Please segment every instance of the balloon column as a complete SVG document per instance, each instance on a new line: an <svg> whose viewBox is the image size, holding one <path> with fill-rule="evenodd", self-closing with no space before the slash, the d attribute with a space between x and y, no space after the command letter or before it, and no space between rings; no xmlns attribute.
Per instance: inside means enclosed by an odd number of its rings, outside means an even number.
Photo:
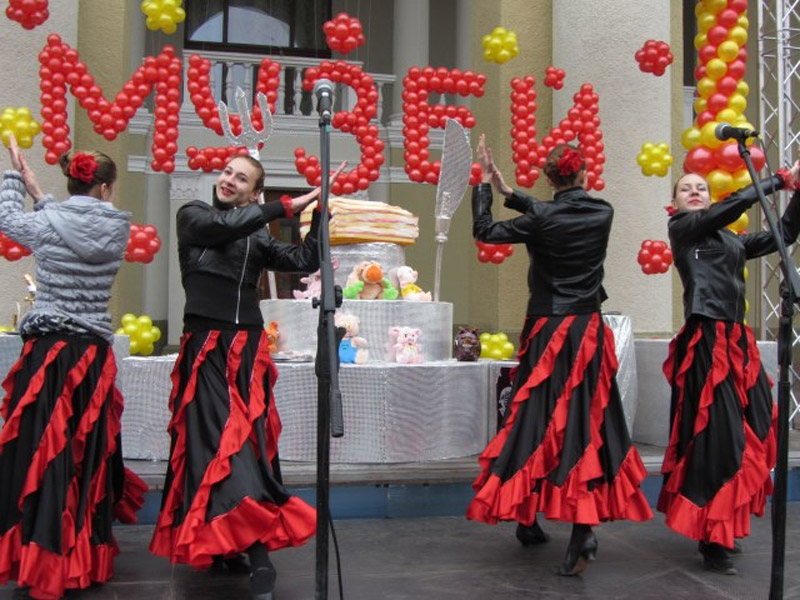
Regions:
<svg viewBox="0 0 800 600"><path fill-rule="evenodd" d="M645 240L642 244L638 254L637 260L641 267L643 273L647 275L666 273L673 262L673 255L667 243L663 241Z"/></svg>
<svg viewBox="0 0 800 600"><path fill-rule="evenodd" d="M6 10L6 16L11 20L19 22L24 29L30 30L43 23L49 18L49 0L9 0L9 4Z"/></svg>
<svg viewBox="0 0 800 600"><path fill-rule="evenodd" d="M128 335L130 339L130 352L132 355L137 354L144 356L148 356L152 354L154 350L154 343L160 339L161 335L160 329L152 324L152 319L146 315L137 316L131 313L125 313L121 319L121 327L116 330L116 335Z"/></svg>
<svg viewBox="0 0 800 600"><path fill-rule="evenodd" d="M363 31L362 25L358 18L352 17L345 13L340 13L332 20L326 21L323 26L323 31L326 35L326 41L329 48L343 54L347 54L356 48L362 46L366 41Z"/></svg>
<svg viewBox="0 0 800 600"><path fill-rule="evenodd" d="M491 262L495 264L501 264L506 258L511 256L514 250L512 244L494 244L484 243L476 240L475 244L478 249L478 260L483 263Z"/></svg>
<svg viewBox="0 0 800 600"><path fill-rule="evenodd" d="M29 249L19 244L1 233L0 234L0 255L10 261L15 261L25 256L29 256L31 252Z"/></svg>
<svg viewBox="0 0 800 600"><path fill-rule="evenodd" d="M183 0L144 0L140 6L143 13L147 16L146 23L147 28L154 31L159 29L165 34L173 34L177 29L177 25L185 20L186 14L184 10L181 6Z"/></svg>
<svg viewBox="0 0 800 600"><path fill-rule="evenodd" d="M669 169L673 162L673 158L669 150L669 145L665 143L654 144L649 142L642 145L640 154L637 157L637 162L641 168L642 174L649 177L655 175L659 177L665 177Z"/></svg>
<svg viewBox="0 0 800 600"><path fill-rule="evenodd" d="M660 76L664 75L666 68L672 63L674 58L671 52L669 44L663 41L647 40L643 46L635 54L635 58L639 65L640 70L645 73L651 73L656 76Z"/></svg>
<svg viewBox="0 0 800 600"><path fill-rule="evenodd" d="M125 255L125 260L131 262L141 262L147 264L151 262L161 246L161 241L158 235L156 227L152 225L142 225L131 223L128 243Z"/></svg>
<svg viewBox="0 0 800 600"><path fill-rule="evenodd" d="M494 333L484 332L480 334L481 351L480 358L490 358L496 360L508 360L513 356L515 349L513 344L509 340L507 334L502 332Z"/></svg>
<svg viewBox="0 0 800 600"><path fill-rule="evenodd" d="M561 69L552 66L548 66L545 71L544 85L552 88L556 90L562 89L565 76L565 71Z"/></svg>
<svg viewBox="0 0 800 600"><path fill-rule="evenodd" d="M694 40L699 59L695 74L697 89L695 108L697 116L693 125L683 133L682 143L688 151L684 164L684 171L702 174L708 180L712 201L717 201L752 181L739 156L736 142L721 142L715 135L715 130L721 121L754 130L744 115L749 87L743 80L746 68L747 51L745 46L748 36L747 0L731 0L724 2L703 0L697 3L696 9L698 33ZM765 157L760 148L754 146L750 150L754 166L759 170L765 165ZM743 225L740 221L733 225L737 227Z"/></svg>
<svg viewBox="0 0 800 600"><path fill-rule="evenodd" d="M128 123L151 90L156 89L154 116L153 155L152 170L170 173L174 170L174 156L177 151L178 126L180 106L182 63L171 46L166 46L157 57L147 57L112 102L108 101L88 70L87 65L79 60L78 53L54 33L47 37L47 46L39 53L41 88L43 146L47 149L45 159L48 164L57 164L60 155L70 150L66 94L68 85L82 108L86 110L95 132L112 141L127 128Z"/></svg>
<svg viewBox="0 0 800 600"><path fill-rule="evenodd" d="M483 53L483 58L488 62L494 62L502 64L515 57L519 54L519 49L517 45L517 36L515 32L506 29L498 26L489 34L484 35L482 39Z"/></svg>
<svg viewBox="0 0 800 600"><path fill-rule="evenodd" d="M39 123L34 120L29 109L24 107L18 108L6 107L0 115L0 138L5 146L9 147L12 133L16 139L19 146L26 149L31 147L33 143L33 137L41 131L41 127Z"/></svg>

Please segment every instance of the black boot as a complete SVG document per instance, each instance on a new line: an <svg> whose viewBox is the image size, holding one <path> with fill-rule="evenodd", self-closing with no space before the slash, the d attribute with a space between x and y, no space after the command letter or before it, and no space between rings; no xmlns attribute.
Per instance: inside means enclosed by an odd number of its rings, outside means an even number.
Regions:
<svg viewBox="0 0 800 600"><path fill-rule="evenodd" d="M703 555L705 568L711 571L727 575L737 575L738 573L731 560L726 549L719 544L700 541L698 547L699 552Z"/></svg>
<svg viewBox="0 0 800 600"><path fill-rule="evenodd" d="M595 560L598 547L598 541L590 526L579 524L574 524L572 533L562 565L558 569L557 574L564 576L573 576L578 574L586 567L587 562Z"/></svg>
<svg viewBox="0 0 800 600"><path fill-rule="evenodd" d="M253 600L274 600L274 590L277 573L269 557L266 547L259 542L248 548L248 553L252 567L252 571L250 577L251 596Z"/></svg>
<svg viewBox="0 0 800 600"><path fill-rule="evenodd" d="M550 540L550 536L541 529L536 520L530 525L518 524L516 531L516 537L523 546L535 545L544 543Z"/></svg>

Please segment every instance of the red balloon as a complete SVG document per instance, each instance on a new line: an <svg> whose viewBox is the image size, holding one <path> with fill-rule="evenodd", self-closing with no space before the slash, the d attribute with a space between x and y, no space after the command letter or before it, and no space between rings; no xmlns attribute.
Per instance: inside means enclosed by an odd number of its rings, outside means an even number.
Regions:
<svg viewBox="0 0 800 600"><path fill-rule="evenodd" d="M697 146L688 151L684 164L684 170L688 173L697 173L704 175L711 171L714 167L714 157L711 150L704 146Z"/></svg>

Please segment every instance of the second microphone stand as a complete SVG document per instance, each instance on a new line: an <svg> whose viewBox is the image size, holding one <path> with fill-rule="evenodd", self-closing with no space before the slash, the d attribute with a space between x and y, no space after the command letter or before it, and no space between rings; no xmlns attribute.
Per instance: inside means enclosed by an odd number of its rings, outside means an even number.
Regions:
<svg viewBox="0 0 800 600"><path fill-rule="evenodd" d="M334 285L333 268L330 251L328 212L330 158L330 112L325 112L320 117L321 164L322 176L319 202L321 213L318 248L321 276L321 292L319 301L312 301L315 308L319 307L318 341L315 368L318 381L317 462L316 508L317 512L316 555L316 576L315 599L327 600L328 588L328 560L330 517L329 486L330 462L330 437L341 437L344 433L341 395L338 376L339 365L338 348L344 334L344 329L336 329L334 319L336 308L342 305L342 292L340 287Z"/></svg>

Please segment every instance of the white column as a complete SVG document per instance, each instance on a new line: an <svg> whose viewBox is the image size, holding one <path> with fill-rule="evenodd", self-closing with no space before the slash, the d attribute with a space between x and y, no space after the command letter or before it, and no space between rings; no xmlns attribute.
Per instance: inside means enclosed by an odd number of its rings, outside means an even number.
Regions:
<svg viewBox="0 0 800 600"><path fill-rule="evenodd" d="M472 50L475 43L472 32L472 0L457 0L455 25L456 27L456 46L455 61L456 67L462 71L472 70ZM458 95L456 99L457 105L470 106L470 96L465 97Z"/></svg>
<svg viewBox="0 0 800 600"><path fill-rule="evenodd" d="M392 124L400 123L402 118L402 79L407 73L410 66L419 66L423 67L428 65L429 51L429 0L395 0L394 4L393 53L393 71L397 78L393 91L393 113L391 117Z"/></svg>
<svg viewBox="0 0 800 600"><path fill-rule="evenodd" d="M682 147L671 146L674 162L669 177L644 177L635 159L642 144L647 142L672 144L671 104L682 100L671 96L670 70L662 78L640 72L632 56L636 48L620 40L630 40L630 32L635 31L642 44L648 39L670 41L671 7L674 3L650 0L617 0L613 2L597 2L593 0L573 0L553 3L553 65L566 71L565 86L559 91L553 91L553 123L558 124L572 105L572 96L584 82L592 83L599 96L599 113L604 138L606 161L602 177L606 183L605 189L591 194L607 200L614 206L615 212L607 258L605 284L610 299L604 303L604 310L620 310L632 317L635 332L663 332L672 330L672 274L644 276L636 260L641 243L644 239L667 240L667 216L663 207L669 203L671 196L671 181L680 171L684 152ZM537 75L537 85L544 79L542 73ZM543 127L540 136L547 132Z"/></svg>

